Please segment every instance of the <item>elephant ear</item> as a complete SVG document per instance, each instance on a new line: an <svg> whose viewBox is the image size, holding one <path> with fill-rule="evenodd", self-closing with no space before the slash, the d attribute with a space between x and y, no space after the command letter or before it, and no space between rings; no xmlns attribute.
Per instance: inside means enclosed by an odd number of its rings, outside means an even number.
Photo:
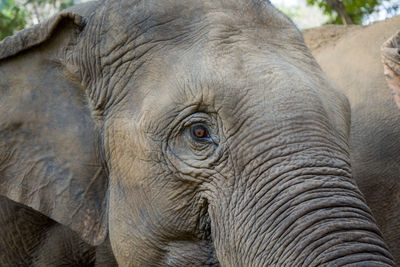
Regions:
<svg viewBox="0 0 400 267"><path fill-rule="evenodd" d="M384 43L381 50L382 52L382 62L384 66L384 73L389 86L391 90L397 105L400 109L400 31L399 31Z"/></svg>
<svg viewBox="0 0 400 267"><path fill-rule="evenodd" d="M13 36L5 38L1 44L0 49L0 60L17 54L23 51L31 48L45 42L46 41L51 38L58 27L63 21L70 21L79 28L83 29L85 22L84 18L78 15L68 12L64 12L66 13L61 13L40 24L38 24L30 28L23 30L19 32Z"/></svg>
<svg viewBox="0 0 400 267"><path fill-rule="evenodd" d="M106 168L103 159L102 139L99 128L100 123L94 120L84 88L79 81L79 67L66 62L66 58L79 58L76 53L77 44L84 33L84 18L76 14L65 12L57 15L43 23L18 33L0 43L0 194L34 209L77 232L87 242L93 245L101 244L107 233L107 192L108 184Z"/></svg>

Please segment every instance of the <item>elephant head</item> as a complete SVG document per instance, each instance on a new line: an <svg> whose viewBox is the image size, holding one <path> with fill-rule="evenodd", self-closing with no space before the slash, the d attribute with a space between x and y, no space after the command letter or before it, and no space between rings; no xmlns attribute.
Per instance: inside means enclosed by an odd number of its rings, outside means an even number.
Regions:
<svg viewBox="0 0 400 267"><path fill-rule="evenodd" d="M382 55L382 61L384 68L384 73L389 86L391 88L394 99L398 107L400 108L400 31L395 34L383 44L381 49Z"/></svg>
<svg viewBox="0 0 400 267"><path fill-rule="evenodd" d="M393 261L365 202L352 178L348 152L349 108L347 100L327 79L305 46L301 34L289 19L265 1L215 0L211 1L110 0L97 3L80 15L71 11L61 13L44 23L19 33L3 42L0 47L1 96L0 103L0 194L31 207L76 231L87 242L94 245L102 243L108 231L114 255L122 266L202 266L209 265L238 266L352 264L392 265Z"/></svg>

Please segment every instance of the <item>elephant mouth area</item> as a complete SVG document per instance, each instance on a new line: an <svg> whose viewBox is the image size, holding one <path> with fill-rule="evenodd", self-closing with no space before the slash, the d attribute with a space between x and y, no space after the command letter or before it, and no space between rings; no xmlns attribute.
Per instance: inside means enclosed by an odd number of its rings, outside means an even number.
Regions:
<svg viewBox="0 0 400 267"><path fill-rule="evenodd" d="M196 229L195 230L195 234L189 234L168 242L164 250L163 262L165 266L221 266L217 258L211 234L211 221L208 212L208 202L205 198L199 207Z"/></svg>
<svg viewBox="0 0 400 267"><path fill-rule="evenodd" d="M216 256L214 247L212 242L207 241L203 240L197 241L178 241L170 242L167 247L165 256L163 261L165 266L220 266L219 262Z"/></svg>

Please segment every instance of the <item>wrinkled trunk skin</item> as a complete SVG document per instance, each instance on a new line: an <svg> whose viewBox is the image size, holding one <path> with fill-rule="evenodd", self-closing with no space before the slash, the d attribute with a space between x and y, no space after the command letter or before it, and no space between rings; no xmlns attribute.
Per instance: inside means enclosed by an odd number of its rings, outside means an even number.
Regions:
<svg viewBox="0 0 400 267"><path fill-rule="evenodd" d="M222 266L318 266L325 265L339 266L351 264L374 266L394 266L391 256L361 194L349 176L349 171L336 167L318 167L302 164L301 162L293 163L283 162L269 171L260 175L260 170L254 171L247 177L248 181L244 178L233 193L229 202L222 206L210 205L210 215L212 223L213 235L218 258ZM328 157L325 161L331 161ZM319 156L321 162L324 160Z"/></svg>
<svg viewBox="0 0 400 267"><path fill-rule="evenodd" d="M383 240L380 232L363 197L352 178L346 137L334 131L326 112L322 110L309 112L305 109L301 112L293 112L276 119L277 125L273 130L269 130L262 117L254 122L264 133L242 138L231 146L237 149L231 153L238 158L232 159L235 178L231 180L233 185L221 185L220 187L232 188L230 195L226 195L227 190L216 190L214 199L210 200L209 206L212 234L217 256L222 266L340 266L354 264L358 266L394 266L394 262Z"/></svg>

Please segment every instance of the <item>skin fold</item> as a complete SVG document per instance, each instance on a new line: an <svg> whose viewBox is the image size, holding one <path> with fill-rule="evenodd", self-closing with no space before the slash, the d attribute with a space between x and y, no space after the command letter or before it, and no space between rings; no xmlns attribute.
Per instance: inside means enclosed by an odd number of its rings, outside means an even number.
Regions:
<svg viewBox="0 0 400 267"><path fill-rule="evenodd" d="M16 208L27 206L34 219L48 220L36 246L58 237L57 247L70 242L80 246L70 253L89 261L89 265L115 264L109 256L110 247L119 266L394 266L394 262L363 196L352 177L349 151L350 107L346 97L327 78L305 45L302 35L289 19L266 1L169 1L150 0L146 1L109 0L71 9L5 40L0 46L0 192L6 205ZM29 252L15 257L32 265L39 263ZM6 221L22 220L16 228L24 227L24 214ZM11 261L4 260L0 265L12 266ZM51 236L52 226L61 231ZM16 251L6 246L7 255ZM77 235L81 241L69 241ZM64 265L61 261L47 265Z"/></svg>
<svg viewBox="0 0 400 267"><path fill-rule="evenodd" d="M305 31L304 38L321 67L333 81L337 83L350 101L351 111L350 155L353 175L369 206L396 260L400 262L400 184L399 180L400 166L400 112L393 98L392 91L397 92L395 71L398 69L398 56L396 46L396 33L399 29L400 17L397 17L365 27L357 26L326 26ZM393 74L388 85L384 73L384 68L386 74ZM381 47L384 42L383 49L383 67L381 60Z"/></svg>

